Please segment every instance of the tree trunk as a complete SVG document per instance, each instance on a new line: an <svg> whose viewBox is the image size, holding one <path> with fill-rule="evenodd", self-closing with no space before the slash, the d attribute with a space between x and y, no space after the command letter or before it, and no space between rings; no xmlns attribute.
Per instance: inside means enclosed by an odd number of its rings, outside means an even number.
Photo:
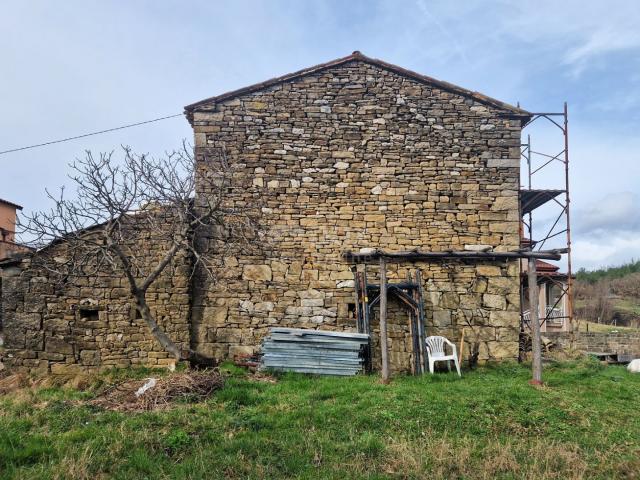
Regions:
<svg viewBox="0 0 640 480"><path fill-rule="evenodd" d="M163 349L169 353L178 361L188 361L194 366L211 367L217 364L216 360L212 358L204 356L191 349L181 350L162 329L157 323L147 304L144 292L138 292L135 296L137 306L142 318L149 327L153 335L163 348Z"/></svg>

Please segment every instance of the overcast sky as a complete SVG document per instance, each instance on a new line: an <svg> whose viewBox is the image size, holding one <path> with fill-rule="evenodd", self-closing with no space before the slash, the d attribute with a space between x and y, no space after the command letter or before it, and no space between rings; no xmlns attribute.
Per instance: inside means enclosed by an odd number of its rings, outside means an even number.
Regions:
<svg viewBox="0 0 640 480"><path fill-rule="evenodd" d="M590 268L640 258L640 5L640 1L427 1L200 1L0 1L0 98L3 114L0 118L0 150L71 136L181 112L185 104L348 54L354 50L485 94L535 112L560 111L564 100L569 101L572 205L575 266ZM137 151L158 154L177 147L183 138L191 138L191 129L183 116L157 123L60 144L0 156L0 197L22 204L26 210L46 208L45 188L55 189L66 182L67 164L86 150L109 151L125 143ZM532 129L534 149L562 150L551 129ZM554 177L541 177L539 187L554 187ZM541 211L542 221L553 219L552 211Z"/></svg>

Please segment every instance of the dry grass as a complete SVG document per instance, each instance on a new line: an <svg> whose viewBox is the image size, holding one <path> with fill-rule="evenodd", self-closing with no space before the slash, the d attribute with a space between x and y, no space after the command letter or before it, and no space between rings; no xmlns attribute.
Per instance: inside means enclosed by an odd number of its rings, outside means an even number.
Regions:
<svg viewBox="0 0 640 480"><path fill-rule="evenodd" d="M165 409L177 403L185 403L202 401L209 397L217 390L224 386L224 378L217 370L207 370L175 374L156 380L157 384L138 397L135 393L145 384L147 379L141 380L131 380L119 383L109 388L96 398L89 402L93 406L115 411L126 412L136 412Z"/></svg>
<svg viewBox="0 0 640 480"><path fill-rule="evenodd" d="M512 478L544 480L577 480L585 478L588 463L580 456L578 445L567 443L549 442L538 440L528 443L525 448L517 442L508 441L502 442L488 438L484 444L479 447L477 438L465 437L454 440L449 436L443 438L434 431L418 439L402 439L390 443L385 454L383 466L385 473L400 478L430 478L435 479L468 478L490 480L507 476ZM478 456L478 448L482 454Z"/></svg>

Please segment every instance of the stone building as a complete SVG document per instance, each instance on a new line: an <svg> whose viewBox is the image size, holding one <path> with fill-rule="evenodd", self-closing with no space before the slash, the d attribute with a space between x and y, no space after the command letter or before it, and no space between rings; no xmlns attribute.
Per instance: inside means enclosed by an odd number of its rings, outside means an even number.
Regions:
<svg viewBox="0 0 640 480"><path fill-rule="evenodd" d="M72 373L99 367L127 367L132 365L165 366L176 362L157 342L137 311L124 273L105 264L97 266L88 261L81 266L83 274L62 270L62 275L51 273L57 262L63 262L73 254L68 241L62 240L53 243L33 254L13 257L0 262L1 285L0 298L3 315L0 325L4 339L4 353L0 349L0 358L6 366L39 372ZM180 348L189 346L190 297L189 293L190 259L178 254L154 283L147 295L158 323ZM168 247L152 232L147 231L137 217L147 213L143 212L121 222L127 241L121 247L127 252L134 251L138 270L152 269L164 255ZM91 228L85 234L91 235Z"/></svg>
<svg viewBox="0 0 640 480"><path fill-rule="evenodd" d="M215 283L200 275L188 288L189 315L171 303L175 287L183 300L184 287L166 283L168 303L156 308L166 308L172 334L189 339L192 349L221 359L255 351L271 326L355 330L353 267L343 259L344 252L372 248L394 251L416 249L427 251L470 250L514 251L520 248L519 177L521 128L531 114L486 96L355 53L350 56L188 105L184 110L194 130L196 155L206 171L209 152L223 152L236 171L226 199L232 205L259 205L267 234L262 253L249 256L224 252L225 272ZM409 269L419 268L423 274L428 334L442 334L457 341L464 326L468 343L475 344L480 361L517 358L520 313L519 260L489 261L485 260L390 265L390 281L405 279ZM389 337L392 364L397 371L409 369L411 351L406 312L391 300ZM140 356L135 338L148 338L140 329L131 334L123 330L116 356L128 361L144 362L152 356ZM99 315L105 338L125 316L102 309ZM198 232L203 255L222 255L207 232ZM41 305L40 329L47 331L50 316L48 305ZM65 356L66 363L82 362L82 347L74 348L75 359ZM69 344L77 342L75 326L62 335ZM76 302L86 296L76 290L74 300L65 295L63 302ZM26 299L14 299L16 311L25 310ZM28 282L23 267L12 282ZM205 188L198 187L195 199L209 195ZM101 351L100 363L108 358L108 347ZM374 280L378 271L369 266L368 275ZM71 323L80 321L78 315L67 314ZM48 366L60 360L44 356ZM47 333L40 345L47 352ZM98 305L107 297L98 295Z"/></svg>
<svg viewBox="0 0 640 480"><path fill-rule="evenodd" d="M0 198L0 260L6 258L15 253L22 252L26 250L23 246L16 244L15 238L16 222L16 215L18 210L22 210L22 206L18 205L14 203Z"/></svg>

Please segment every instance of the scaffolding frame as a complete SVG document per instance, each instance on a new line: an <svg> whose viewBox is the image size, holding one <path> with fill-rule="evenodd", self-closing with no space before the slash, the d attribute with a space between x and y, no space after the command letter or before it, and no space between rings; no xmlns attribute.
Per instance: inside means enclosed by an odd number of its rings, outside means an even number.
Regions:
<svg viewBox="0 0 640 480"><path fill-rule="evenodd" d="M566 288L560 285L561 295L555 300L554 309L566 297L566 313L561 317L568 322L570 332L574 332L573 311L573 281L571 251L570 201L569 167L569 145L568 112L567 102L564 103L562 112L555 112L533 113L530 119L523 127L523 132L535 122L546 122L556 127L561 137L559 153L538 151L532 148L531 135L527 133L526 140L521 142L521 158L526 164L526 185L521 187L521 219L527 231L531 250L542 250L547 242L553 238L564 236L567 255ZM536 208L551 201L558 209L551 227L543 231L543 235L538 239L534 239L534 224L535 216L533 212ZM559 162L563 165L564 178L559 180L561 188L553 190L546 189L540 190L535 189L535 175L540 172L548 170ZM528 208L526 212L522 210L522 199L525 193L532 200L533 208ZM526 325L524 319L524 302L521 300L521 331L532 327ZM550 313L545 312L545 316L541 320L541 325L548 321ZM521 299L524 299L524 282L521 281ZM540 201L535 201L536 196L540 197Z"/></svg>

